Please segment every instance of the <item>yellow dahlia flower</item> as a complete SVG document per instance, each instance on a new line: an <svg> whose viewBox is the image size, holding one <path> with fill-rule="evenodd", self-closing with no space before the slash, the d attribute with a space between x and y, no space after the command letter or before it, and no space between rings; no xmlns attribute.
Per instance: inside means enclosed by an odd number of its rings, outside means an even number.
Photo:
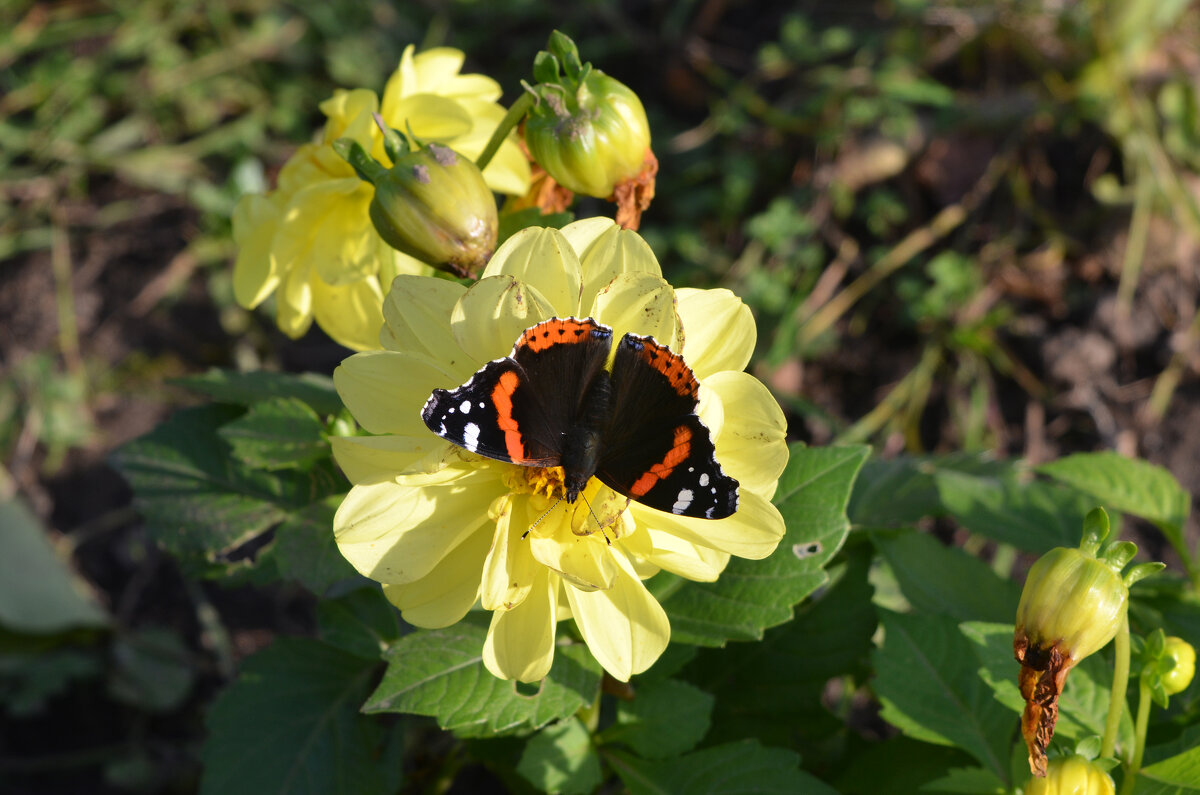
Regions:
<svg viewBox="0 0 1200 795"><path fill-rule="evenodd" d="M372 116L378 112L390 128L411 132L425 142L441 142L473 160L482 150L506 111L496 101L502 93L498 83L481 74L458 74L465 54L452 48L436 48L414 56L410 45L384 89L382 101L369 89L340 90L319 106L327 121L319 141L301 146L282 168L276 189L266 195L244 195L234 210L233 232L239 251L234 270L234 294L241 305L252 309L273 293L277 293L277 325L293 339L305 334L314 319L335 341L357 350L378 349L384 291L398 273L428 273L426 265L389 247L376 232L367 213L374 189L359 179L350 165L334 152L331 143L342 137L352 138L378 159L384 158L382 135ZM489 188L518 196L529 189L529 165L514 138L505 142L483 173Z"/></svg>
<svg viewBox="0 0 1200 795"><path fill-rule="evenodd" d="M533 682L545 676L552 663L557 622L569 617L603 668L622 681L650 666L665 649L671 632L666 614L641 581L664 569L697 581L715 581L732 555L762 559L775 549L785 530L782 518L770 501L787 460L784 415L763 384L743 372L755 345L755 326L748 308L728 290L671 289L645 241L607 219L593 217L558 230L535 228L521 231L497 250L479 282L469 288L441 279L400 276L384 303L383 351L361 353L346 359L333 375L340 395L359 423L375 436L333 438L334 455L354 486L336 514L335 531L340 550L361 573L383 583L385 593L411 624L432 629L457 623L477 601L493 615L482 659L495 676ZM718 462L740 485L739 511L723 520L695 519L657 511L630 501L593 478L576 504L560 500L561 483L547 470L487 460L445 442L426 428L421 411L434 388L457 388L486 362L507 355L523 330L549 317L590 317L613 328L614 340L629 332L650 336L682 354L700 382L699 414L713 435Z"/></svg>

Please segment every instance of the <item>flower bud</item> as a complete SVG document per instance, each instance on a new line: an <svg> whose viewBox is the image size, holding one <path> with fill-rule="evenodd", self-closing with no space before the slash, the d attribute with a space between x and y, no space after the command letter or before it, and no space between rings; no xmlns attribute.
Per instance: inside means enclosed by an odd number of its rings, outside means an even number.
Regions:
<svg viewBox="0 0 1200 795"><path fill-rule="evenodd" d="M1156 570L1156 564L1141 564L1123 577L1121 571L1138 550L1131 542L1114 542L1100 549L1109 532L1108 516L1099 507L1085 517L1083 537L1078 549L1054 548L1030 567L1017 611L1013 653L1020 664L1019 685L1026 704L1022 719L1022 732L1028 748L1030 766L1035 775L1046 775L1046 749L1053 734L1058 712L1058 700L1070 668L1105 645L1115 636L1126 617L1130 582Z"/></svg>
<svg viewBox="0 0 1200 795"><path fill-rule="evenodd" d="M1167 695L1173 695L1181 692L1189 686L1194 676L1196 655L1194 647L1181 638L1174 636L1166 637L1165 656L1173 661L1174 665L1170 670L1163 674L1162 680Z"/></svg>
<svg viewBox="0 0 1200 795"><path fill-rule="evenodd" d="M334 147L354 167L360 178L374 185L375 193L369 207L369 215L378 234L395 249L460 277L474 276L487 261L496 247L498 231L498 215L494 197L474 163L445 146L433 143L408 151L398 134L388 130L387 149L394 165L388 170L369 157L358 143L341 138Z"/></svg>
<svg viewBox="0 0 1200 795"><path fill-rule="evenodd" d="M647 207L653 195L653 174L658 168L650 150L650 131L644 108L635 93L624 84L580 61L576 47L569 37L557 31L551 36L547 51L538 54L534 71L538 84L531 89L538 101L527 117L524 130L525 141L534 159L554 180L575 193L601 198L620 197L624 185L640 182L639 188L629 200Z"/></svg>
<svg viewBox="0 0 1200 795"><path fill-rule="evenodd" d="M1107 772L1094 763L1080 756L1076 755L1071 757L1055 759L1049 763L1045 777L1032 779L1025 789L1026 795L1114 795L1115 789L1114 782Z"/></svg>

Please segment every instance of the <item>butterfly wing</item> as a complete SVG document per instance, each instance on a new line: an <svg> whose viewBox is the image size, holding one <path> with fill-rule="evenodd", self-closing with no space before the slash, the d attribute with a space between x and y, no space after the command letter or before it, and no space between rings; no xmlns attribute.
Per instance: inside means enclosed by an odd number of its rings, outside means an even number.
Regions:
<svg viewBox="0 0 1200 795"><path fill-rule="evenodd" d="M699 382L681 357L648 337L626 334L618 345L612 373L613 409L611 420L604 433L604 445L596 474L602 482L639 503L678 515L714 519L725 518L737 510L739 482L725 474L716 459L711 433L696 414Z"/></svg>
<svg viewBox="0 0 1200 795"><path fill-rule="evenodd" d="M430 430L449 441L481 456L528 466L553 466L561 464L563 441L578 414L583 388L603 368L611 343L611 330L590 319L553 318L527 329L517 341L510 356L487 363L469 380L455 390L436 389L425 405L421 416Z"/></svg>

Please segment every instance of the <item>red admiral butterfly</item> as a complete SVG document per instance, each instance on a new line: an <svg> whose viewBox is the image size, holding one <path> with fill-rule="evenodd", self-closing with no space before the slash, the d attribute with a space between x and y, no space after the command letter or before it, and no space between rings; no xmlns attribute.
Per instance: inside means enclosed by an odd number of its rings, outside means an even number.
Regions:
<svg viewBox="0 0 1200 795"><path fill-rule="evenodd" d="M698 381L681 357L649 337L628 333L619 341L611 372L605 369L612 342L612 329L591 319L551 318L524 331L509 356L486 363L465 384L454 390L435 389L422 410L423 421L437 435L476 454L526 467L563 467L567 502L573 503L593 475L610 488L646 506L684 516L717 519L732 515L738 508L738 482L725 474L717 460L709 431L697 415Z"/></svg>

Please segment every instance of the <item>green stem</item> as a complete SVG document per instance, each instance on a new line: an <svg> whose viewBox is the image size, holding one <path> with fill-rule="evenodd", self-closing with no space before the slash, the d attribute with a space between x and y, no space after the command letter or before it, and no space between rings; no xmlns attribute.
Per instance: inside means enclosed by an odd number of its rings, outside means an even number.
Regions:
<svg viewBox="0 0 1200 795"><path fill-rule="evenodd" d="M526 115L536 100L536 96L527 90L511 106L489 140L487 145L475 162L481 172L485 169L509 134Z"/></svg>
<svg viewBox="0 0 1200 795"><path fill-rule="evenodd" d="M1100 755L1105 758L1114 756L1121 715L1125 704L1130 668L1130 638L1127 610L1121 619L1121 623L1115 637L1115 653L1114 676L1111 691L1111 698Z"/></svg>
<svg viewBox="0 0 1200 795"><path fill-rule="evenodd" d="M1149 716L1152 701L1150 688L1143 678L1139 683L1139 705L1136 719L1134 752L1121 786L1121 795L1127 795L1133 791L1134 783L1142 763Z"/></svg>

